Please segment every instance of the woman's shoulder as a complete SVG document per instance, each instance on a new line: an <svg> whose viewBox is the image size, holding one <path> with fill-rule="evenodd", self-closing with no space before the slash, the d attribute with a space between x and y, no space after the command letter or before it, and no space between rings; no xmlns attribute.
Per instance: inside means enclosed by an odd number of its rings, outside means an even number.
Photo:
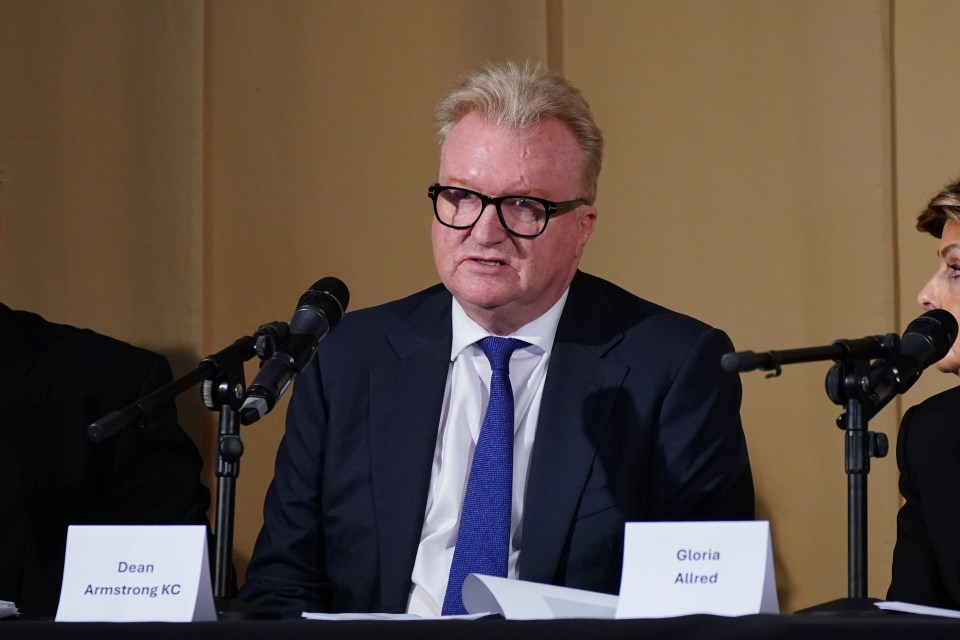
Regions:
<svg viewBox="0 0 960 640"><path fill-rule="evenodd" d="M904 440L909 438L912 448L918 447L927 448L927 443L938 448L949 442L960 442L960 386L939 393L910 408L905 415L900 428L899 439Z"/></svg>
<svg viewBox="0 0 960 640"><path fill-rule="evenodd" d="M943 391L928 398L919 404L911 408L912 412L925 416L929 414L933 416L946 412L954 416L960 421L960 386Z"/></svg>

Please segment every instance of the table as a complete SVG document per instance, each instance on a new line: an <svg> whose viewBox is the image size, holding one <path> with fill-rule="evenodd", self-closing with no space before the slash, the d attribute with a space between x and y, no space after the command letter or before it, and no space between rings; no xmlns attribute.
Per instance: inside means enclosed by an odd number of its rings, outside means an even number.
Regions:
<svg viewBox="0 0 960 640"><path fill-rule="evenodd" d="M202 623L57 623L47 620L0 620L0 637L4 640L145 640L175 638L179 640L419 640L581 640L599 638L610 640L676 639L681 640L769 639L828 640L884 640L960 638L960 620L879 612L868 614L834 615L756 615L733 618L699 615L662 619L632 620L585 620L511 621L495 618L467 621L312 621L300 619L268 620L236 620Z"/></svg>

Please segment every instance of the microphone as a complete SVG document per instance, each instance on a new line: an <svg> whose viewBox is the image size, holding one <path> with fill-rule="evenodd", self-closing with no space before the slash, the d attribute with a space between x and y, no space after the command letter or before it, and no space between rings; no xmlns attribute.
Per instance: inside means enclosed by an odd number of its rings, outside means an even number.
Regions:
<svg viewBox="0 0 960 640"><path fill-rule="evenodd" d="M867 385L868 396L864 406L864 418L868 419L877 413L898 394L905 393L918 379L925 368L943 358L947 353L958 336L958 323L950 312L940 309L934 309L923 314L911 322L907 327L902 337L899 352L894 355L878 361L872 367Z"/></svg>
<svg viewBox="0 0 960 640"><path fill-rule="evenodd" d="M349 291L342 281L334 277L325 277L315 283L301 297L289 325L289 334L286 339L262 365L247 392L240 410L240 422L245 425L254 423L272 410L296 376L312 357L320 340L341 321L349 301Z"/></svg>

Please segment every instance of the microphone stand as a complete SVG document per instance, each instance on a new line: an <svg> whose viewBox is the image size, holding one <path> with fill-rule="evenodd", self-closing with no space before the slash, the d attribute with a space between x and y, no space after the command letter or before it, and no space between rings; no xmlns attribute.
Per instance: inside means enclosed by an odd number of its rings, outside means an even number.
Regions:
<svg viewBox="0 0 960 640"><path fill-rule="evenodd" d="M761 353L745 352L724 355L721 364L729 372L757 369L772 371L767 377L778 377L784 364L832 359L836 362L826 374L825 389L831 401L845 408L837 419L837 426L845 431L844 448L844 465L848 481L848 596L802 610L795 613L829 614L842 613L881 613L873 605L876 599L867 597L867 481L871 457L881 458L886 456L889 448L886 434L869 431L867 416L870 409L870 361L875 358L886 357L899 351L899 337L896 333L856 340L837 340L831 346Z"/></svg>
<svg viewBox="0 0 960 640"><path fill-rule="evenodd" d="M197 368L138 400L124 409L109 414L88 426L88 438L95 442L100 442L133 425L144 426L155 411L184 391L202 382L202 400L208 409L219 412L216 473L217 479L213 589L213 596L220 602L235 597L232 556L235 512L236 482L239 475L239 461L244 449L239 433L239 412L245 389L243 363L257 355L263 359L273 354L279 340L284 338L288 329L286 323L274 322L260 327L254 335L242 337L226 348L202 359ZM241 607L249 617L272 617L252 606Z"/></svg>
<svg viewBox="0 0 960 640"><path fill-rule="evenodd" d="M218 411L217 466L216 470L217 484L215 531L214 596L219 599L234 597L234 581L232 561L236 490L236 482L239 475L239 461L244 449L239 433L239 407L245 388L242 361L203 381L202 395L205 406L209 409ZM244 354L246 360L256 355L251 340L248 344L242 339L234 345L244 342L249 355Z"/></svg>
<svg viewBox="0 0 960 640"><path fill-rule="evenodd" d="M878 600L867 596L868 568L867 558L868 542L867 499L868 493L867 480L870 469L870 457L882 458L887 455L889 448L886 434L868 431L867 411L869 407L869 358L849 358L832 366L826 377L825 386L828 397L836 404L844 406L844 410L837 419L837 426L844 430L845 470L847 477L848 511L848 596L801 610L796 613L830 614L837 613L879 613L872 604Z"/></svg>

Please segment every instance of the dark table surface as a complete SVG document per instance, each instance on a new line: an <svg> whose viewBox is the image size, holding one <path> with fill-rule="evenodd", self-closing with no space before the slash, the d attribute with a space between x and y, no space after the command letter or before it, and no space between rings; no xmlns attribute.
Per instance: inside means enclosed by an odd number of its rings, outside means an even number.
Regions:
<svg viewBox="0 0 960 640"><path fill-rule="evenodd" d="M833 614L755 615L732 618L700 615L661 619L631 620L586 620L510 621L494 618L466 621L314 621L299 619L265 620L222 620L218 622L192 623L57 623L50 620L0 619L0 636L3 640L20 638L42 640L52 639L147 640L154 638L176 638L180 640L302 640L313 638L328 640L430 639L457 640L581 640L588 638L630 639L655 638L715 640L759 638L871 640L915 638L960 638L960 620L881 612L870 614Z"/></svg>

